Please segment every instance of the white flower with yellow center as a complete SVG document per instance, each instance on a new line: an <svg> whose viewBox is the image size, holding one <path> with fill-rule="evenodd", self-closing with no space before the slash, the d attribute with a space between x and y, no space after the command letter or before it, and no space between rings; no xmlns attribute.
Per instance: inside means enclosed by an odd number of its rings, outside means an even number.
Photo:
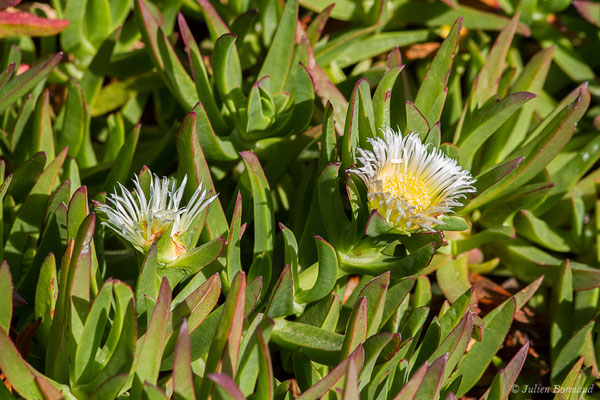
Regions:
<svg viewBox="0 0 600 400"><path fill-rule="evenodd" d="M476 190L472 185L475 181L469 172L461 168L454 159L447 157L440 149L433 149L422 143L415 133L404 137L387 127L382 138L368 139L374 150L357 149L360 155L357 159L361 162L362 166L349 170L360 176L367 186L369 204L391 225L406 233L418 231L434 231L434 227L442 222L438 219L441 215L452 212L452 208L462 204L457 200Z"/></svg>
<svg viewBox="0 0 600 400"><path fill-rule="evenodd" d="M106 220L101 223L107 226L141 252L146 253L151 244L167 230L172 223L169 254L158 257L166 261L171 261L187 252L188 248L178 238L189 230L200 214L217 196L209 196L202 182L198 187L185 207L180 206L187 180L187 175L183 179L181 184L178 188L176 181L166 177L160 178L154 174L150 174L149 196L147 198L137 176L132 180L134 184L133 194L119 183L120 195L116 191L108 196L107 204L97 204L97 209L106 215Z"/></svg>

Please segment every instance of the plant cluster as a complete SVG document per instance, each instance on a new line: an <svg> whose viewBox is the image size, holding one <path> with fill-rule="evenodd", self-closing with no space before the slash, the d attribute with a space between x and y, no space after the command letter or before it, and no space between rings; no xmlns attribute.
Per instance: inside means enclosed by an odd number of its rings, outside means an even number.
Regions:
<svg viewBox="0 0 600 400"><path fill-rule="evenodd" d="M0 301L0 397L10 399L380 399L531 398L528 387L560 388L557 399L589 398L599 382L600 337L596 321L600 307L600 89L596 75L600 61L591 50L600 46L600 5L585 0L488 0L466 4L451 0L340 0L334 5L318 0L54 0L47 4L0 0Z"/></svg>

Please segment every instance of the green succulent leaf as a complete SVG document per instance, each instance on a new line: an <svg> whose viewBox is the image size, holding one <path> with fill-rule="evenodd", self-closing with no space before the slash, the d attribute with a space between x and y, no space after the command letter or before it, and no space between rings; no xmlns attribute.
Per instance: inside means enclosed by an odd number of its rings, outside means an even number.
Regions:
<svg viewBox="0 0 600 400"><path fill-rule="evenodd" d="M493 135L486 144L484 154L482 158L484 166L495 164L503 160L526 139L527 133L530 126L531 117L535 111L536 104L540 100L533 99L524 105L504 124L499 128L497 133ZM550 47L539 52L527 63L518 77L509 89L509 93L524 92L541 93L552 59L552 55L555 49L554 47Z"/></svg>
<svg viewBox="0 0 600 400"><path fill-rule="evenodd" d="M139 339L136 348L135 372L133 378L133 383L131 393L132 398L142 398L142 392L145 392L144 386L148 383L155 384L158 377L164 345L164 338L167 318L171 302L171 291L167 280L163 277L158 294L157 300L152 313L145 336Z"/></svg>
<svg viewBox="0 0 600 400"><path fill-rule="evenodd" d="M196 398L195 395L193 380L193 374L191 366L191 360L190 339L187 321L185 319L182 323L178 337L173 366L173 390L175 399L192 400Z"/></svg>
<svg viewBox="0 0 600 400"><path fill-rule="evenodd" d="M492 134L512 115L528 101L534 98L534 94L526 92L517 92L509 95L497 102L491 104L487 103L477 114L475 118L464 125L461 131L461 135L457 142L461 155L461 163L465 168L470 169L472 159L477 151Z"/></svg>
<svg viewBox="0 0 600 400"><path fill-rule="evenodd" d="M219 398L225 400L241 400L245 399L245 397L233 379L225 374L218 374L214 374L208 375L208 379L210 379L216 386L216 390L219 394Z"/></svg>
<svg viewBox="0 0 600 400"><path fill-rule="evenodd" d="M339 190L338 177L340 165L336 163L326 166L319 177L318 184L318 195L322 221L327 232L328 238L335 246L345 246L345 238L352 229L350 222L344 212Z"/></svg>
<svg viewBox="0 0 600 400"><path fill-rule="evenodd" d="M350 353L354 351L357 346L366 340L368 332L368 322L367 297L361 297L355 302L346 327L344 339L340 356L341 360L347 357Z"/></svg>
<svg viewBox="0 0 600 400"><path fill-rule="evenodd" d="M208 192L216 193L213 183L211 174L202 149L196 127L196 115L192 113L187 115L182 124L177 136L177 152L179 156L179 171L180 177L187 175L195 185L190 185L186 186L185 197L190 198L199 184L206 185ZM221 204L217 197L211 204L208 210L206 228L211 239L216 238L228 231L228 225ZM199 235L200 231L195 233Z"/></svg>
<svg viewBox="0 0 600 400"><path fill-rule="evenodd" d="M231 33L228 27L223 21L209 0L198 0L199 5L200 5L212 40L215 41L224 34Z"/></svg>
<svg viewBox="0 0 600 400"><path fill-rule="evenodd" d="M415 99L415 106L419 108L423 113L429 117L436 101L447 85L454 59L458 46L459 39L462 28L462 18L458 18L453 24L451 29L448 35L437 52L420 87Z"/></svg>
<svg viewBox="0 0 600 400"><path fill-rule="evenodd" d="M222 372L234 376L237 368L239 353L240 340L242 332L246 295L246 276L242 271L234 277L229 294L221 312L218 324L212 340L206 361L205 371L205 375ZM204 380L200 388L198 396L202 398L211 391L212 383L206 380Z"/></svg>
<svg viewBox="0 0 600 400"><path fill-rule="evenodd" d="M502 31L498 37L487 58L484 66L480 72L474 85L472 94L474 102L479 106L483 105L490 98L496 93L499 81L505 66L505 61L514 36L517 30L519 17L517 14Z"/></svg>
<svg viewBox="0 0 600 400"><path fill-rule="evenodd" d="M212 63L217 91L221 99L227 106L230 112L235 114L238 108L244 107L245 99L241 89L242 81L242 74L241 67L236 45L236 37L232 34L225 34L216 41L214 51L213 49Z"/></svg>
<svg viewBox="0 0 600 400"><path fill-rule="evenodd" d="M502 399L508 399L509 395L513 389L513 386L525 362L529 348L529 342L527 342L515 355L506 366L506 367L499 372L494 379L488 393L487 399L497 398ZM493 396L497 393L497 397Z"/></svg>
<svg viewBox="0 0 600 400"><path fill-rule="evenodd" d="M271 339L274 343L292 350L300 347L304 353L312 360L327 365L337 365L345 336L310 325L283 319L277 319L271 337Z"/></svg>
<svg viewBox="0 0 600 400"><path fill-rule="evenodd" d="M303 303L308 303L317 301L327 296L334 287L338 277L338 259L337 254L333 246L320 237L316 236L315 241L317 248L318 258L318 262L316 266L318 269L318 273L315 277L313 286L299 292L297 296L297 301ZM311 267L305 271L304 276L308 276L309 272L313 272L314 268Z"/></svg>
<svg viewBox="0 0 600 400"><path fill-rule="evenodd" d="M29 194L20 209L15 221L10 230L4 249L4 257L11 267L11 273L15 281L20 280L21 272L22 252L24 249L26 238L30 235L38 235L41 228L41 224L43 219L45 205L54 187L57 176L66 156L66 150L60 152L37 179Z"/></svg>
<svg viewBox="0 0 600 400"><path fill-rule="evenodd" d="M47 382L46 378L37 371L23 359L19 352L4 330L0 329L0 365L9 382L14 386L15 390L23 396L29 398L44 398L43 392L37 384L37 379Z"/></svg>
<svg viewBox="0 0 600 400"><path fill-rule="evenodd" d="M569 252L571 248L565 239L565 233L561 232L545 223L544 221L536 217L530 212L526 210L521 210L516 216L514 221L515 227L521 236L525 237L533 242L551 250L562 252Z"/></svg>
<svg viewBox="0 0 600 400"><path fill-rule="evenodd" d="M39 329L41 338L45 339L45 343L48 343L49 334L56 304L57 290L58 283L57 278L56 263L54 255L50 253L43 262L41 267L36 289L34 308L36 318L42 318Z"/></svg>
<svg viewBox="0 0 600 400"><path fill-rule="evenodd" d="M274 226L274 221L272 199L270 193L270 187L258 158L252 152L242 152L241 155L245 164L251 188L254 207L255 240L254 249L254 254L257 255L264 252L270 252L273 248Z"/></svg>
<svg viewBox="0 0 600 400"><path fill-rule="evenodd" d="M93 301L82 332L82 336L86 338L77 347L74 365L71 371L72 376L71 381L78 383L86 383L91 381L92 364L94 363L96 357L96 353L103 335L106 324L108 321L108 315L110 311L113 288L113 282L109 279L102 287Z"/></svg>
<svg viewBox="0 0 600 400"><path fill-rule="evenodd" d="M527 182L541 171L554 156L560 152L572 135L576 124L585 112L589 104L589 93L582 87L576 100L562 109L557 115L552 117L537 135L524 146L513 153L509 158L512 159L524 156L526 160L521 163L505 178L495 184L478 197L474 199L464 208L463 212L477 208L511 191Z"/></svg>
<svg viewBox="0 0 600 400"><path fill-rule="evenodd" d="M145 298L148 297L157 299L161 282L158 273L158 243L155 241L150 247L142 264L140 274L136 283L135 294L135 300L137 315L141 315L146 312L146 305Z"/></svg>
<svg viewBox="0 0 600 400"><path fill-rule="evenodd" d="M344 376L348 369L348 364L351 363L355 364L355 370L357 371L361 370L364 362L364 350L361 344L356 349L335 368L327 375L324 378L302 394L298 399L307 400L316 399L320 398L324 395Z"/></svg>
<svg viewBox="0 0 600 400"><path fill-rule="evenodd" d="M451 259L443 263L436 271L436 277L442 291L447 299L452 303L456 301L467 291L471 288L471 285L468 278L468 258L464 255L455 259Z"/></svg>
<svg viewBox="0 0 600 400"><path fill-rule="evenodd" d="M290 266L289 264L284 267L279 279L275 284L271 298L266 311L266 317L273 318L284 317L294 313L294 284Z"/></svg>
<svg viewBox="0 0 600 400"><path fill-rule="evenodd" d="M132 130L126 138L124 143L121 147L116 157L114 164L109 173L104 184L104 187L109 188L116 188L118 182L124 182L130 175L133 158L139 139L141 125L137 124Z"/></svg>
<svg viewBox="0 0 600 400"><path fill-rule="evenodd" d="M484 329L481 342L475 342L456 369L455 376L463 375L461 381L457 394L461 395L465 393L475 385L492 359L494 355L504 340L513 319L516 308L516 300L513 298L499 307L495 313L491 313L484 317Z"/></svg>
<svg viewBox="0 0 600 400"><path fill-rule="evenodd" d="M296 30L296 23L298 15L298 3L296 0L286 2L280 21L263 64L259 73L258 77L269 76L271 81L271 88L274 93L282 91L286 83L287 77L292 66L293 53Z"/></svg>
<svg viewBox="0 0 600 400"><path fill-rule="evenodd" d="M31 91L34 87L47 78L54 68L56 68L62 57L62 53L49 56L49 57L33 66L23 73L11 79L0 88L0 112L4 111L20 98L24 95Z"/></svg>
<svg viewBox="0 0 600 400"><path fill-rule="evenodd" d="M0 327L5 333L9 333L10 329L13 309L13 285L9 267L7 263L3 262L0 266L0 294L0 309L1 313L0 322Z"/></svg>

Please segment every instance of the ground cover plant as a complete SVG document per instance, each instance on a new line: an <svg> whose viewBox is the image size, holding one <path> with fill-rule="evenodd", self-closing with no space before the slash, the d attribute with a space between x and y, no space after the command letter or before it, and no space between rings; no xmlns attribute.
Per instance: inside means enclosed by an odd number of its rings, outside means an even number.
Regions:
<svg viewBox="0 0 600 400"><path fill-rule="evenodd" d="M40 3L0 0L0 373L1 399L320 399L520 399L553 396L559 399L594 398L598 390L600 271L600 122L599 89L600 7L594 1L572 0L382 0L374 1L266 0L56 0Z"/></svg>

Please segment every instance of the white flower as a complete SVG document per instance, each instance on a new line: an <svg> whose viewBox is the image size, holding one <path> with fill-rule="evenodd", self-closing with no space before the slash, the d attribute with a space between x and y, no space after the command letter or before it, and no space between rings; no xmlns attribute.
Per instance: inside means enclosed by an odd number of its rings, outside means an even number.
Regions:
<svg viewBox="0 0 600 400"><path fill-rule="evenodd" d="M373 151L358 148L359 155L358 160L362 163L361 167L350 170L360 176L367 186L369 203L388 223L405 232L424 230L433 232L434 226L441 223L438 216L451 212L453 207L461 205L458 199L465 197L466 193L471 193L476 191L472 185L475 181L469 172L461 168L454 159L447 157L440 149L429 149L430 145L423 144L415 133L404 137L387 127L383 138L368 139L372 145Z"/></svg>
<svg viewBox="0 0 600 400"><path fill-rule="evenodd" d="M107 204L97 204L97 209L106 215L106 219L102 224L110 228L139 251L145 253L151 244L167 230L172 223L171 236L172 244L169 255L165 258L170 262L186 252L188 248L177 239L190 228L196 218L217 196L208 196L206 189L202 183L198 187L185 207L180 206L187 180L186 175L178 188L175 179L170 179L166 177L160 178L154 174L150 174L150 181L149 198L145 195L137 176L132 180L134 184L133 194L119 183L121 193L120 196L115 188L115 193L108 195Z"/></svg>

